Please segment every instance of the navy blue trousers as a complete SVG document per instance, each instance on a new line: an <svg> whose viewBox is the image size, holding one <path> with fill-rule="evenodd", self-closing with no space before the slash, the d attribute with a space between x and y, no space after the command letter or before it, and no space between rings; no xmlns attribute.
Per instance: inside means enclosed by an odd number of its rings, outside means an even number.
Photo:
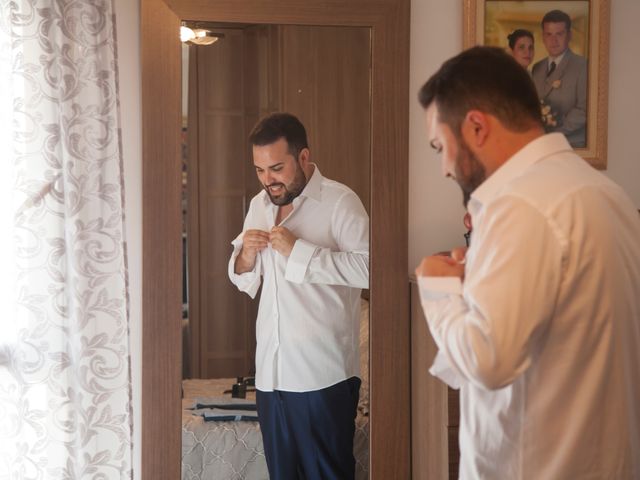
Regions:
<svg viewBox="0 0 640 480"><path fill-rule="evenodd" d="M355 475L355 460L353 454L353 442L358 401L361 381L358 377L353 377L321 390L309 392L286 392L282 391L264 392L258 390L256 394L258 417L262 433L266 459L271 480L353 480Z"/></svg>

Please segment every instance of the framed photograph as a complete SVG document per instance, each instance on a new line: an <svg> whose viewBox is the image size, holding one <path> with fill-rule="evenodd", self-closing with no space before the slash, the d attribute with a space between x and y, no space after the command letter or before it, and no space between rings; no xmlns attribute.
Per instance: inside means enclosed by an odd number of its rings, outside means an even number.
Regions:
<svg viewBox="0 0 640 480"><path fill-rule="evenodd" d="M502 47L530 72L541 102L541 116L547 132L562 132L578 153L593 166L599 169L607 169L608 72L610 0L464 0L464 47L486 45Z"/></svg>

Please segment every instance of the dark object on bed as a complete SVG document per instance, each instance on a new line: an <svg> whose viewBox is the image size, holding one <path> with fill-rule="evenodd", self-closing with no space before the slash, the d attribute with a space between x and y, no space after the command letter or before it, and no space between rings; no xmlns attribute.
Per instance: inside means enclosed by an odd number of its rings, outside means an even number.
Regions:
<svg viewBox="0 0 640 480"><path fill-rule="evenodd" d="M237 377L236 383L232 385L231 390L225 390L224 393L225 394L231 393L232 398L246 398L246 393L249 392L255 391L255 377Z"/></svg>

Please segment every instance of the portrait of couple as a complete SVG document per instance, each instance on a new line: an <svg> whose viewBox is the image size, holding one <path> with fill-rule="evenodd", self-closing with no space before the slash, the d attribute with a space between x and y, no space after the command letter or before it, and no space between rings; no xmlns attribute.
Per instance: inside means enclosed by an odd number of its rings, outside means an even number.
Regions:
<svg viewBox="0 0 640 480"><path fill-rule="evenodd" d="M513 2L487 1L486 8L485 44L504 47L522 67L529 71L541 102L541 115L546 131L563 133L573 148L586 148L588 92L588 61L587 56L588 36L589 2Z"/></svg>

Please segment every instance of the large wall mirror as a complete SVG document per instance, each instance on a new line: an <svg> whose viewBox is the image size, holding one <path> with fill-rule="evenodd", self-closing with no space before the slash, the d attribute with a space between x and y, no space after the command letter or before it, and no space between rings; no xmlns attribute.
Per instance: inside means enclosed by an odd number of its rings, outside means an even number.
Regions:
<svg viewBox="0 0 640 480"><path fill-rule="evenodd" d="M257 298L252 299L227 280L227 265L231 249L230 242L241 231L250 200L262 189L256 177L247 137L256 121L269 113L284 111L295 114L306 126L312 160L325 177L338 181L353 188L369 212L370 151L371 31L368 27L248 24L184 21L183 27L204 35L202 43L186 42L182 45L183 223L184 278L183 282L182 479L227 478L265 479L267 475L261 432L252 411L241 421L228 424L204 420L201 415L216 415L216 409L192 409L194 405L215 405L218 398L228 402L234 392L254 403ZM354 448L357 480L367 480L369 465L369 388L368 375L369 289L364 289L360 299L360 372L362 383L356 421Z"/></svg>
<svg viewBox="0 0 640 480"><path fill-rule="evenodd" d="M360 196L371 217L371 251L370 290L363 295L363 310L367 315L369 366L367 436L360 435L360 478L408 478L410 469L408 285L406 279L407 248L408 2L271 1L239 0L232 2L181 0L142 0L144 197L143 402L143 415L142 478L180 478L182 444L181 401L186 384L196 392L209 380L251 375L253 371L255 304L234 293L225 279L230 240L240 231L247 202L258 189L246 136L257 119L272 111L291 111L307 126L312 154L323 174L347 184ZM213 45L181 47L178 36L179 26L186 24L214 32L221 39ZM186 238L189 256L183 256Z"/></svg>

